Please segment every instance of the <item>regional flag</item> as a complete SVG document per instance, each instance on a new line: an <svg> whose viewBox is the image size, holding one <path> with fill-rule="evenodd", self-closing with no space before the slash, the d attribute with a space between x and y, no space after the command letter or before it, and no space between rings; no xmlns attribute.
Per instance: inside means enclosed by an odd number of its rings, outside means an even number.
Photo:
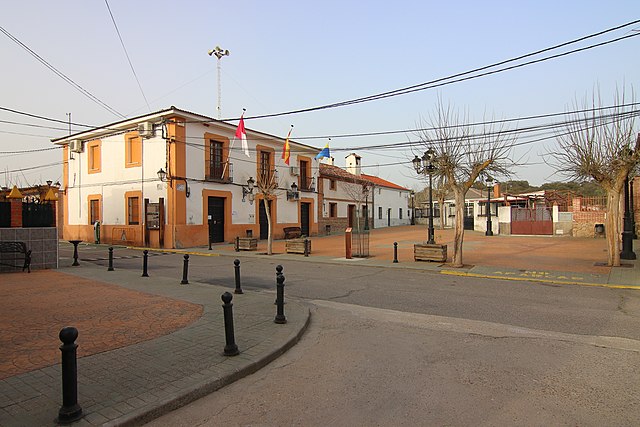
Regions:
<svg viewBox="0 0 640 427"><path fill-rule="evenodd" d="M291 125L291 129L290 129L284 144L281 158L284 159L285 164L289 165L290 161L290 149L289 140L293 127L293 125Z"/></svg>
<svg viewBox="0 0 640 427"><path fill-rule="evenodd" d="M327 142L327 143L323 149L321 150L315 158L317 160L319 160L326 157L328 158L332 156L330 156L329 142Z"/></svg>
<svg viewBox="0 0 640 427"><path fill-rule="evenodd" d="M235 137L241 140L242 146L243 151L247 157L250 157L247 139L247 137L244 124L244 113L243 113L240 120L238 127L236 131Z"/></svg>

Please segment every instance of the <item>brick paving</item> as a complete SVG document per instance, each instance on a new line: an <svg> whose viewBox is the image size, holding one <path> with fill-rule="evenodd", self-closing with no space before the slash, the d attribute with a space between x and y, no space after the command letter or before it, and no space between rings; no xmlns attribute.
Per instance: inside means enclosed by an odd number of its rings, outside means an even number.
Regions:
<svg viewBox="0 0 640 427"><path fill-rule="evenodd" d="M81 331L78 340L78 356L83 357L157 338L189 325L202 315L203 309L201 305L136 291L51 270L41 270L27 274L17 273L3 274L0 289L0 344L4 354L0 362L0 379L20 374L58 363L60 359L60 352L56 346L60 344L58 333L64 326L72 325Z"/></svg>
<svg viewBox="0 0 640 427"><path fill-rule="evenodd" d="M7 364L13 371L0 380L0 426L52 426L62 402L58 333L61 326L73 325L79 329L78 392L84 415L74 426L114 425L136 425L211 392L264 366L296 342L306 328L309 318L308 308L292 300L286 302L287 325L274 324L275 309L272 293L249 292L233 296L236 338L241 354L235 357L223 356L225 342L220 295L228 288L207 284L178 285L174 279L141 278L138 271L117 270L105 275L103 267L85 263L81 267L33 273L1 274L2 287L21 291L23 313L5 314L11 303L0 298L1 320L12 323L11 340L3 345L2 365ZM23 336L31 333L38 336L28 350L32 357L21 355L18 349L9 354L4 349L22 346ZM51 322L31 321L31 315L42 309L46 311L38 316ZM47 280L52 290L40 294L41 280ZM66 303L70 293L77 303ZM56 284L49 277L65 278ZM41 350L48 355L34 357ZM56 285L61 296L54 296ZM28 301L33 301L35 306L29 307ZM23 320L12 320L13 315Z"/></svg>

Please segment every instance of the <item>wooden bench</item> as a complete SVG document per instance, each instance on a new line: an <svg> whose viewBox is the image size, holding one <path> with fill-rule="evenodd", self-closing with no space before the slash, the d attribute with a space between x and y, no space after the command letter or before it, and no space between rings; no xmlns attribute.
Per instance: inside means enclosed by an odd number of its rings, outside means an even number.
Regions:
<svg viewBox="0 0 640 427"><path fill-rule="evenodd" d="M283 228L284 234L284 238L287 239L294 239L299 238L302 236L300 227L285 227Z"/></svg>
<svg viewBox="0 0 640 427"><path fill-rule="evenodd" d="M431 244L414 244L414 261L431 261L445 263L447 258L447 245Z"/></svg>
<svg viewBox="0 0 640 427"><path fill-rule="evenodd" d="M26 244L24 242L6 241L2 241L0 244L0 253L9 253L22 255L22 258L24 258L24 262L22 270L23 272L26 268L29 274L30 272L31 254L32 250L27 250ZM12 266L16 267L14 263L10 264L4 263L3 264ZM11 260L19 259L20 258L15 258Z"/></svg>
<svg viewBox="0 0 640 427"><path fill-rule="evenodd" d="M307 238L300 238L294 239L286 240L285 249L286 247L286 253L292 253L303 254L306 256L311 253L311 240Z"/></svg>

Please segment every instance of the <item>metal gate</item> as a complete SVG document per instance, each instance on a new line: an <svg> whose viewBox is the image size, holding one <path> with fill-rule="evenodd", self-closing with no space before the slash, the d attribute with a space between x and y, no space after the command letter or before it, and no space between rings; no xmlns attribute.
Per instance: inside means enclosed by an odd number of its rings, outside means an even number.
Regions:
<svg viewBox="0 0 640 427"><path fill-rule="evenodd" d="M511 207L511 234L532 235L552 235L553 231L552 208L541 206L529 209L531 208L525 208Z"/></svg>
<svg viewBox="0 0 640 427"><path fill-rule="evenodd" d="M11 203L9 202L0 202L0 227L10 227L11 225Z"/></svg>
<svg viewBox="0 0 640 427"><path fill-rule="evenodd" d="M55 225L53 214L53 205L49 203L23 202L22 205L22 227L51 227Z"/></svg>

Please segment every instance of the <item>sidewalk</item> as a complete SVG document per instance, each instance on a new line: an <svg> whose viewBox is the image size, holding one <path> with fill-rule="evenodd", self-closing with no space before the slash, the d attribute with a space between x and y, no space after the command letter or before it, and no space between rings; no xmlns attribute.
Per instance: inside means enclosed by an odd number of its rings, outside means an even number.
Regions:
<svg viewBox="0 0 640 427"><path fill-rule="evenodd" d="M0 426L52 426L62 403L59 342L58 333L63 326L78 327L78 401L85 416L73 426L114 425L138 425L214 391L265 366L297 342L307 327L310 317L309 308L290 299L285 306L286 324L275 324L274 292L249 292L233 296L235 336L241 355L233 357L224 356L225 337L221 296L229 288L191 282L184 286L174 279L141 278L138 271L117 270L106 274L103 267L84 262L80 267L38 271L29 274L15 273L3 274L0 290L0 323L3 333L0 343L3 349L0 373ZM66 319L76 320L70 326Z"/></svg>
<svg viewBox="0 0 640 427"><path fill-rule="evenodd" d="M606 241L602 238L578 238L563 236L518 236L504 235L486 236L482 233L468 230L464 233L463 254L464 267L459 269L446 264L413 261L413 244L425 241L427 233L426 227L417 225L370 230L369 258L345 259L344 234L311 238L312 250L309 256L285 253L285 240L273 241L273 258L330 263L351 263L390 268L404 268L436 271L444 274L512 280L526 280L549 283L640 289L640 261L621 260L622 267L606 267L607 256ZM259 241L257 251L243 251L236 253L232 244L213 245L211 252L206 248L190 248L187 252L214 255L255 256L266 252L266 241ZM453 251L453 229L440 230L435 229L435 242L448 245L448 259L450 262ZM393 263L394 242L398 243L398 263ZM634 240L634 251L640 259L640 240Z"/></svg>

